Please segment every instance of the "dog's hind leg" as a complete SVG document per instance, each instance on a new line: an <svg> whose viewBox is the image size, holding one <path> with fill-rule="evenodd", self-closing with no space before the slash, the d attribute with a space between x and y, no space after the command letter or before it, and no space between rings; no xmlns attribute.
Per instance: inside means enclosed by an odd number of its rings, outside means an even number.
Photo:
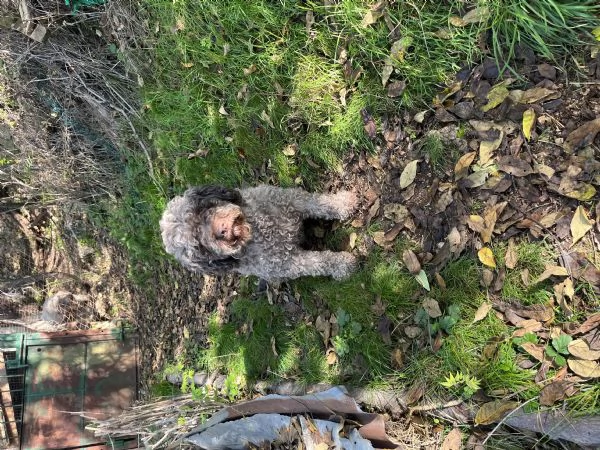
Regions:
<svg viewBox="0 0 600 450"><path fill-rule="evenodd" d="M298 278L304 276L330 276L338 280L348 277L357 269L357 260L351 253L345 252L319 251L302 251L293 254L291 257L282 262L276 275L279 278L287 279Z"/></svg>

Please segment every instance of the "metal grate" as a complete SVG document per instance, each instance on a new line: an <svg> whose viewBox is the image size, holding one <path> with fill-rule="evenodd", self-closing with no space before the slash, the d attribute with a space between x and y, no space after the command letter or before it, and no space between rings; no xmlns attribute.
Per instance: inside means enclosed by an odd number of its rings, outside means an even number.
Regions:
<svg viewBox="0 0 600 450"><path fill-rule="evenodd" d="M18 448L21 434L23 418L24 399L25 367L19 365L16 349L2 349L0 355L0 407L1 411L0 422L0 443L3 448Z"/></svg>

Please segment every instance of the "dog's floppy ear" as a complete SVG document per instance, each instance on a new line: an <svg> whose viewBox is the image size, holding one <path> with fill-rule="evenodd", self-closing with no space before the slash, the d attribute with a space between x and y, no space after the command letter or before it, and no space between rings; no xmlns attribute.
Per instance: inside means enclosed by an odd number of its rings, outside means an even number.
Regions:
<svg viewBox="0 0 600 450"><path fill-rule="evenodd" d="M216 185L204 185L190 188L184 193L184 197L190 201L196 209L202 210L215 206L222 201L239 205L243 205L243 201L239 191Z"/></svg>

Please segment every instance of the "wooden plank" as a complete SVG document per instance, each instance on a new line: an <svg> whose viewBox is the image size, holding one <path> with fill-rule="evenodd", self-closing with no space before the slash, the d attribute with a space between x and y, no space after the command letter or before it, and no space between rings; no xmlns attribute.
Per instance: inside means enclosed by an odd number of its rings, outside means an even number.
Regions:
<svg viewBox="0 0 600 450"><path fill-rule="evenodd" d="M2 438L4 446L1 448L17 448L19 440L18 432L18 428L14 412L6 368L4 357L4 353L5 349L0 349L0 404L2 417L0 419L2 423L0 434ZM15 447L9 447L12 443Z"/></svg>

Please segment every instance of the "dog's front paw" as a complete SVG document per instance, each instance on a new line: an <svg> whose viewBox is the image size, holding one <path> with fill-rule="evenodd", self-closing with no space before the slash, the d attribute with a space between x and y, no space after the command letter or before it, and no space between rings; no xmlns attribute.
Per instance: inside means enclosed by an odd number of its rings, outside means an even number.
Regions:
<svg viewBox="0 0 600 450"><path fill-rule="evenodd" d="M336 199L336 203L340 218L343 220L347 219L355 212L358 207L359 199L356 193L351 191L342 191L335 194Z"/></svg>
<svg viewBox="0 0 600 450"><path fill-rule="evenodd" d="M357 270L358 266L358 261L355 256L348 252L339 252L337 264L332 273L332 277L337 280L341 280L349 277L353 273Z"/></svg>

